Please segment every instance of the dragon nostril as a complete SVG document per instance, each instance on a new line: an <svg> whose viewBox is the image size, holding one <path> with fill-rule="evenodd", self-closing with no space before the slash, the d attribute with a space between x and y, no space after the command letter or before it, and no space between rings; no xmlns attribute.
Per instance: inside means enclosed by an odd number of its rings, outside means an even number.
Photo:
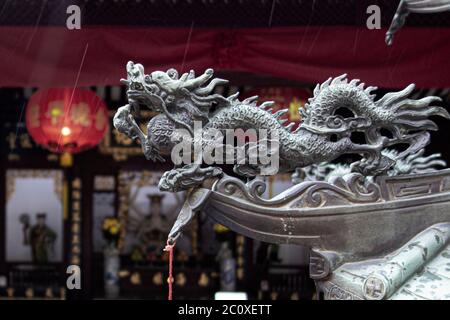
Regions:
<svg viewBox="0 0 450 320"><path fill-rule="evenodd" d="M149 84L148 89L151 93L156 94L160 91L159 90L157 86L153 84L154 85L150 85Z"/></svg>

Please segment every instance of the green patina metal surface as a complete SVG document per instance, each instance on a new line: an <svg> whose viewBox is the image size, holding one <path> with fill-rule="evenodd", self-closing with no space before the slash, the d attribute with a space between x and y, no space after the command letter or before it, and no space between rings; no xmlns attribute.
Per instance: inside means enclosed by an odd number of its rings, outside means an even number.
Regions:
<svg viewBox="0 0 450 320"><path fill-rule="evenodd" d="M328 299L362 299L379 300L383 299L402 300L431 300L450 299L450 223L441 223L430 227L409 241L399 249L380 259L374 259L362 262L344 264L335 270L329 280L325 281L319 285L324 288Z"/></svg>

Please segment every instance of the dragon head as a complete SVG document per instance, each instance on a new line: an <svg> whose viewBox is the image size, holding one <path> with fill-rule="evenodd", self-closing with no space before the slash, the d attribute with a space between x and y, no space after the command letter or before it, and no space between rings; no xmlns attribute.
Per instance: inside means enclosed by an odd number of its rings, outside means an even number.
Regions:
<svg viewBox="0 0 450 320"><path fill-rule="evenodd" d="M158 84L154 79L155 78L161 79L163 74L169 77L168 73L160 72L152 78L152 75L146 75L144 72L144 68L142 64L136 64L130 60L126 65L127 75L127 79L121 79L121 82L127 86L127 97L129 104L135 107L138 107L143 104L153 111L161 112L162 103L167 96L167 94Z"/></svg>
<svg viewBox="0 0 450 320"><path fill-rule="evenodd" d="M143 65L129 61L126 66L127 72L127 79L121 79L121 82L127 86L127 97L130 105L137 107L141 105L146 105L151 111L163 112L165 108L169 108L175 105L179 101L188 98L197 108L209 107L214 103L221 103L228 101L220 95L211 93L217 85L227 83L227 80L215 78L206 86L202 86L211 79L213 75L213 69L208 69L201 75L196 77L193 70L180 76L176 70L172 68L166 71L155 71L150 74L145 74Z"/></svg>

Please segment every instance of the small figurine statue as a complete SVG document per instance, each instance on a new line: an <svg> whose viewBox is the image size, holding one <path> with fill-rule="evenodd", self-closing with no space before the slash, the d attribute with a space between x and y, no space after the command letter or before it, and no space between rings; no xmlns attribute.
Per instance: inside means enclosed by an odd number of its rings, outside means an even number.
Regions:
<svg viewBox="0 0 450 320"><path fill-rule="evenodd" d="M36 224L30 228L29 220L29 216L27 214L23 214L20 218L21 223L25 226L23 227L24 233L24 245L31 245L32 257L32 262L39 264L47 263L49 260L49 251L51 251L56 240L57 236L56 232L46 225L46 213L38 213L36 216L37 220Z"/></svg>
<svg viewBox="0 0 450 320"><path fill-rule="evenodd" d="M216 259L220 264L220 283L221 291L236 291L236 262L234 258L231 250L227 241L223 241L220 249L217 255Z"/></svg>

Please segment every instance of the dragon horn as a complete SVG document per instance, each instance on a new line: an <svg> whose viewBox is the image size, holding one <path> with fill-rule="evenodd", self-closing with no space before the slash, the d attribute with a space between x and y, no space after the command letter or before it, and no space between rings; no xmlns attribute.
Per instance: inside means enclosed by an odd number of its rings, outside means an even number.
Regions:
<svg viewBox="0 0 450 320"><path fill-rule="evenodd" d="M275 118L278 118L276 119L280 118L280 117L288 112L288 109L282 109L273 114Z"/></svg>
<svg viewBox="0 0 450 320"><path fill-rule="evenodd" d="M293 122L289 123L286 127L285 125L286 130L291 131L292 131L292 129L295 124L295 122Z"/></svg>

